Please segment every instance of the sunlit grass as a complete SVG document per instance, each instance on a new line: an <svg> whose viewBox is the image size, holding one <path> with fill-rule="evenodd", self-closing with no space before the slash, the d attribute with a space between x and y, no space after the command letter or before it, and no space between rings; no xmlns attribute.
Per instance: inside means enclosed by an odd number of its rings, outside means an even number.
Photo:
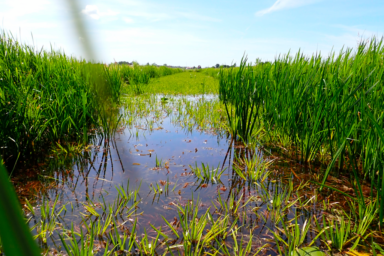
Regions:
<svg viewBox="0 0 384 256"><path fill-rule="evenodd" d="M196 72L186 71L181 73L170 76L160 77L162 78L156 78L150 81L147 88L147 92L155 94L162 94L166 95L171 94L192 95L203 94L210 94L218 92L218 81L213 78L202 73Z"/></svg>
<svg viewBox="0 0 384 256"><path fill-rule="evenodd" d="M262 141L271 144L279 144L294 152L301 162L308 163L319 159L328 166L323 172L323 185L334 166L356 182L355 192L362 205L364 200L361 183L365 179L370 179L372 190L371 198L376 196L373 191L384 191L383 182L384 157L383 144L384 135L383 124L383 101L381 100L383 91L384 53L383 40L373 39L368 42L361 42L356 49L346 49L337 54L333 53L328 57L323 57L319 54L308 57L299 52L295 55L279 55L273 63L251 66L243 59L239 68L221 69L219 73L220 89L220 99L226 105L228 126L233 137L248 141L253 129L257 129L262 124L266 134L264 139L274 139L274 141ZM382 223L384 214L384 194L379 192L379 216Z"/></svg>
<svg viewBox="0 0 384 256"><path fill-rule="evenodd" d="M105 190L99 191L99 197L91 199L88 194L76 203L79 209L78 216L70 216L73 202L57 206L59 197L49 202L44 198L40 206L26 200L25 211L33 222L32 231L42 247L49 244L56 249L62 248L69 255L117 255L121 254L160 255L174 254L193 255L254 255L263 251L289 255L303 255L310 251L319 255L336 250L343 253L362 248L370 240L373 247L368 249L381 251L382 244L372 241L382 235L377 225L381 202L372 189L372 198L355 198L349 195L350 204L345 213L336 208L329 214L329 205L318 211L318 188L295 174L280 176L274 162L267 157L260 142L275 144L286 151L295 149L304 164L320 157L323 163L344 167L343 161L357 160L349 165L354 181L355 196L359 194L359 177L369 178L379 189L382 179L380 170L374 172L368 168L381 167L381 128L380 77L382 58L380 47L373 53L374 46L352 56L348 51L343 56L323 61L317 57L306 59L299 55L294 59L282 58L273 63L255 67L246 65L230 70L207 69L197 72L149 66L104 66L67 58L62 54L34 53L14 42L9 43L0 53L12 57L0 74L7 75L7 87L1 91L1 106L13 116L2 123L12 130L0 133L5 139L9 134L20 135L19 140L26 139L32 148L37 146L37 139L55 142L51 148L53 156L60 158L79 157L88 153L87 137L91 131L105 141L113 140L116 131L125 127L130 136L139 140L147 134L162 130L165 117L187 134L206 132L213 136L224 137L231 141L226 158L229 154L229 165L215 168L205 164L190 166L192 182L185 182L185 186L195 190L191 199L181 194L179 178L171 183L173 175L149 184L142 180L136 189L129 185L115 184L116 196L112 199ZM151 203L145 196L153 196L152 205L164 203L166 199L174 199L163 208L174 212L174 219L170 221L163 217L155 225L146 221L142 207ZM170 171L169 162L152 155L150 166L152 171ZM194 200L194 194L210 189L211 203ZM89 77L95 70L102 72L105 83L98 84L99 77ZM13 145L15 152L24 152L11 139L7 145ZM22 55L19 63L13 64L18 51ZM141 183L148 194L140 193ZM309 197L304 191L315 190ZM300 184L294 184L293 179L300 179ZM319 215L323 223L314 221ZM106 152L104 163L110 161ZM18 111L25 114L17 116Z"/></svg>

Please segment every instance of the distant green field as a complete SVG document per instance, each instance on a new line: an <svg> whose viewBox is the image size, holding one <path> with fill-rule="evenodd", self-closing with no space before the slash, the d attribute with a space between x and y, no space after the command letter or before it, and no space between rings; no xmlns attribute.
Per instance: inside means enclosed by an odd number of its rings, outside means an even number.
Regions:
<svg viewBox="0 0 384 256"><path fill-rule="evenodd" d="M193 71L191 72L186 71L186 72L179 73L171 76L167 76L153 79L149 82L148 87L148 92L156 94L156 93L167 94L181 94L185 95L190 94L204 94L202 93L211 94L217 94L218 92L219 82L212 77L202 73Z"/></svg>

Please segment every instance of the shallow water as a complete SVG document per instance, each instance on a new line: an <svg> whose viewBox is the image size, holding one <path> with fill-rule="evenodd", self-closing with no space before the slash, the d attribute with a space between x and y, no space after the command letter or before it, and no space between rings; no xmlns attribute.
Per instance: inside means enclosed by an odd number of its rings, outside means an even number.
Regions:
<svg viewBox="0 0 384 256"><path fill-rule="evenodd" d="M165 96L152 97L146 104L152 104L153 109L151 113L138 116L133 123L125 122L127 110L123 105L119 112L124 115L122 124L111 138L107 139L96 136L93 139L94 144L81 154L74 157L58 158L50 158L38 167L38 176L31 181L37 184L35 193L23 192L18 189L19 193L27 197L36 208L35 216L28 214L31 219L29 223L31 228L40 223L41 213L39 209L43 198L47 198L52 206L56 197L58 197L57 209L66 204L66 211L62 211L56 221L60 223L44 244L42 238L38 239L40 245L52 251L63 250L59 236L63 228L70 229L73 221L75 231L86 230L83 220L97 220L96 216L88 216L85 205L92 205L104 221L102 205L112 204L119 194L115 187L120 185L126 188L129 181L129 191L139 188L139 202L132 215L128 216L127 212L117 216L120 234L125 229L132 229L134 218L137 218L137 234L142 234L145 228L151 238L157 237L150 224L163 229L174 240L173 244L182 244L182 237L177 240L163 220L162 216L170 222L179 218L177 206L183 207L198 199L199 216L204 214L208 208L215 219L222 215L220 211L219 197L228 204L232 197L239 207L238 212L228 217L239 228L236 238L248 242L250 231L253 235L252 251L267 243L271 244L261 254L278 254L272 234L269 229L274 229L275 221L272 208L274 195L283 194L294 174L286 169L293 168L293 164L274 164L269 167L270 175L262 182L250 182L242 179L233 171L233 163L238 161L234 156L243 159L255 154L266 161L275 156L267 157L265 152L257 148L247 150L241 145L230 146L230 136L223 132L214 128L203 130L196 124L182 128L180 121L180 111L184 109L185 102L214 101L218 98L213 95L173 97L164 103L160 103ZM313 200L304 207L296 208L296 203L284 211L286 221L294 218L296 209L300 225L314 215L319 216L321 211ZM202 163L215 168L226 169L220 179L214 182L201 182L191 171L190 165L200 167ZM300 190L301 202L310 199L313 195L313 187L307 186ZM164 193L156 194L151 190L158 183ZM309 243L315 236L315 232L309 231L306 239ZM233 240L230 236L225 242L229 248L233 248ZM167 248L164 244L156 250L161 254ZM168 192L160 182L169 184ZM292 194L290 203L299 196ZM156 166L156 157L161 164L161 168ZM34 236L38 234L38 228L33 229ZM131 199L127 206L135 204ZM189 117L183 116L184 120Z"/></svg>

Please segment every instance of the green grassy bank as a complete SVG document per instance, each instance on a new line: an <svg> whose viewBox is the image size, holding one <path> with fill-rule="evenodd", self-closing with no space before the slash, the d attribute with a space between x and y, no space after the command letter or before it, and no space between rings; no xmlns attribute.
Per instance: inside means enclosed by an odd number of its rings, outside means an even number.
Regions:
<svg viewBox="0 0 384 256"><path fill-rule="evenodd" d="M185 72L170 76L154 79L149 83L147 88L148 92L155 94L180 94L184 95L203 94L218 94L218 82L212 77L207 75L200 72L190 71L185 71Z"/></svg>
<svg viewBox="0 0 384 256"><path fill-rule="evenodd" d="M108 111L115 105L119 103L119 98L123 87L133 91L143 87L152 78L168 75L183 71L184 70L165 67L141 66L132 66L106 65L79 60L56 51L47 51L22 44L6 33L1 33L0 38L0 127L0 153L6 164L12 166L17 159L26 159L39 154L52 144L70 141L87 140L88 130L93 127L97 129L107 125Z"/></svg>
<svg viewBox="0 0 384 256"><path fill-rule="evenodd" d="M294 151L302 163L320 161L328 166L323 171L323 184L333 168L337 167L336 175L343 173L348 175L353 182L356 196L360 201L360 207L364 208L367 197L363 195L362 180L368 180L371 184L370 200L379 197L380 220L383 221L384 209L384 122L383 117L384 103L383 99L384 77L384 49L382 40L372 39L369 43L365 42L360 43L357 49L346 49L337 54L333 53L327 59L318 54L308 58L302 54L280 56L272 63L248 66L245 58L239 68L223 69L219 72L220 90L220 98L227 106L228 119L233 134L247 141L255 127L262 127L266 133L267 143L277 144Z"/></svg>

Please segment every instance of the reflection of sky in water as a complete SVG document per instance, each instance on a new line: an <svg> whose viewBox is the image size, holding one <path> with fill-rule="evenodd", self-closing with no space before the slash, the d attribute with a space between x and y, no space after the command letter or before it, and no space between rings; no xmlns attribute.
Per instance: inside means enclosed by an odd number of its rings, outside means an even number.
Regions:
<svg viewBox="0 0 384 256"><path fill-rule="evenodd" d="M114 136L114 140L108 141L101 141L99 145L94 145L89 158L82 160L83 166L79 169L79 165L73 164L73 178L58 183L56 187L49 190L48 195L51 199L60 194L61 203L73 202L74 210L63 214L62 219L69 229L70 221L78 224L81 220L80 212L84 212L84 208L81 203L86 202L88 196L94 202L105 200L107 204L113 202L118 194L114 186L121 185L127 186L128 180L131 190L141 184L140 194L141 200L138 211L143 213L138 220L138 231L144 227L149 228L149 223L153 224L164 225L161 215L170 220L177 216L177 212L174 207L170 207L174 203L184 205L189 199L199 197L203 204L200 213L206 210L217 197L219 191L223 199L227 199L230 191L234 192L237 199L243 194L243 198L240 203L244 203L250 196L258 196L261 191L260 187L241 181L233 172L231 168L227 169L221 178L222 185L218 184L210 184L205 188L199 188L197 180L190 172L190 165L195 166L195 162L199 166L203 163L215 168L222 165L227 153L229 141L224 137L207 132L196 130L189 131L171 123L172 115L161 120L162 129L150 131L134 127L122 129ZM251 209L257 207L262 211L266 209L266 204L259 198L249 203L246 211L248 216L245 222L248 227L239 231L249 234L250 224L254 229L254 233L261 237L266 233L264 225L255 215ZM160 180L170 181L169 193L157 195L150 191L150 184L158 184ZM265 185L271 195L277 189L281 194L280 182L266 180ZM229 167L233 160L234 149L230 149L229 156L226 160L225 167ZM156 169L156 157L162 161L163 167L167 161L169 168ZM201 96L181 96L193 101L200 100ZM204 100L215 100L218 96L210 95L205 95ZM218 190L224 185L227 189L222 191ZM29 226L33 226L36 222L32 220ZM60 175L55 175L56 179L61 179ZM177 181L175 191L171 191ZM135 137L136 131L139 131L139 136ZM137 120L136 124L146 119ZM59 237L53 236L54 241ZM290 212L289 217L294 217ZM164 96L158 95L159 99ZM53 168L50 172L55 172Z"/></svg>
<svg viewBox="0 0 384 256"><path fill-rule="evenodd" d="M116 134L113 141L108 141L110 147L106 147L105 141L101 142L92 149L91 156L81 168L75 164L72 168L74 172L73 180L67 180L55 188L49 190L49 198L54 198L57 193L62 193L61 198L63 202L76 202L75 207L80 202L86 201L87 195L92 201L99 200L102 193L106 202L115 200L117 194L115 186L120 185L126 186L128 181L132 189L136 187L141 183L140 195L142 199L140 206L141 210L152 212L155 208L163 210L161 214L166 216L167 210L163 207L165 203L173 201L190 199L199 184L193 185L196 180L190 173L190 165L195 166L195 162L199 166L203 163L215 168L220 164L221 167L228 149L228 140L212 133L195 130L189 131L171 123L172 115L162 119L160 124L163 129L149 131L135 127L122 129ZM150 184L156 184L161 180L170 180L170 191L177 181L176 189L165 197L164 193L152 204L154 193L150 193ZM200 188L196 193L200 194L200 200L206 198L208 203L217 192L216 186L209 186L205 188ZM152 169L156 166L156 157L162 161L163 167L166 161L170 168ZM186 99L195 101L203 98L199 96L181 96ZM209 95L204 95L205 100L217 99L217 96ZM222 182L227 183L228 169L222 177ZM145 123L145 118L136 120L136 124L141 122ZM136 131L140 132L137 139L135 135ZM182 97L172 96L174 100ZM177 213L172 209L172 216ZM158 98L164 97L158 94ZM59 179L59 175L54 177ZM188 186L184 187L188 181Z"/></svg>

